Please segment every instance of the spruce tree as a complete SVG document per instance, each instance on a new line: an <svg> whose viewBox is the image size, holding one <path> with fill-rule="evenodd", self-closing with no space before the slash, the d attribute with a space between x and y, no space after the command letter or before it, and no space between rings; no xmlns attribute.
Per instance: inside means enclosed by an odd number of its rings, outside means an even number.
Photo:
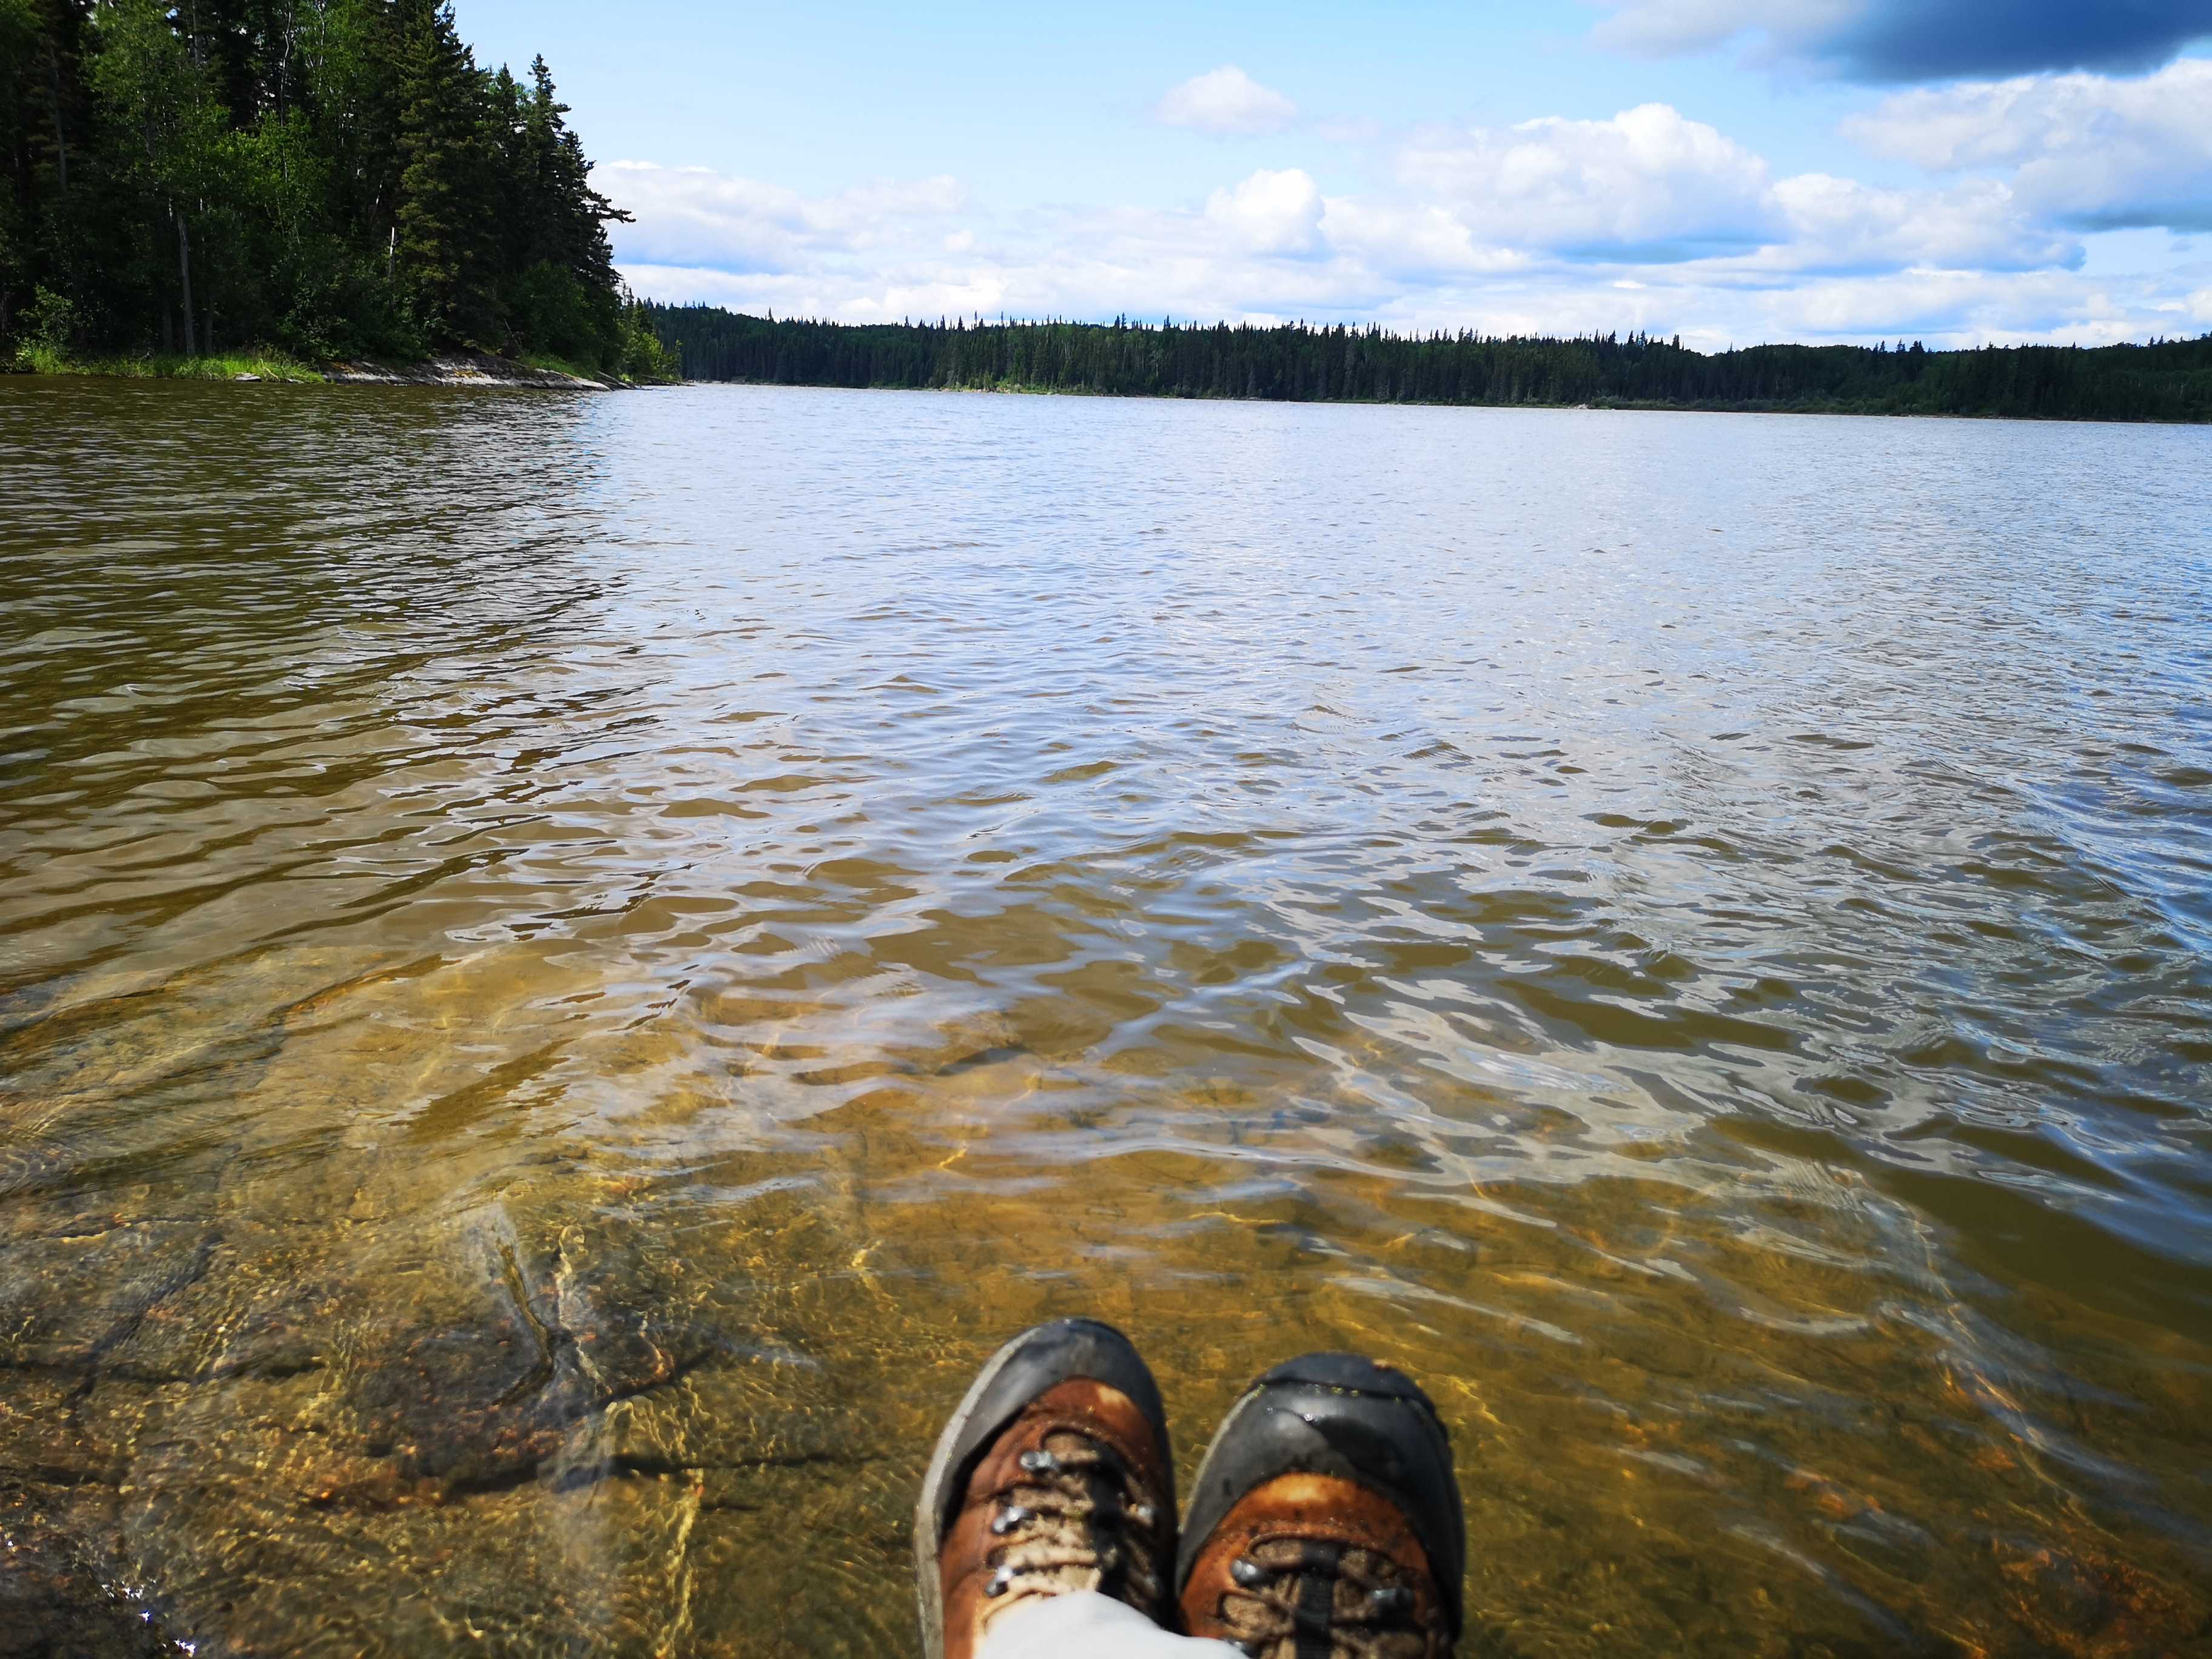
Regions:
<svg viewBox="0 0 2212 1659"><path fill-rule="evenodd" d="M451 6L416 1L404 37L399 99L398 193L394 222L397 276L412 312L432 344L496 344L499 322L492 285L492 148L487 129L490 111L471 50L459 37Z"/></svg>
<svg viewBox="0 0 2212 1659"><path fill-rule="evenodd" d="M505 173L516 209L507 251L511 316L519 345L579 362L606 362L625 351L623 323L605 223L629 219L589 185L590 166L577 136L565 123L568 108L557 97L550 70L541 56L531 64L532 87L524 94L502 77L495 102L512 97L514 106Z"/></svg>

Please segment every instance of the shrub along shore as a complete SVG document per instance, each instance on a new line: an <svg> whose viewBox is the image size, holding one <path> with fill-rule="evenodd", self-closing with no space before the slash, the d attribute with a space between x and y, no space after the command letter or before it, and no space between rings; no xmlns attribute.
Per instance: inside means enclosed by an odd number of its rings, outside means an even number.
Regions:
<svg viewBox="0 0 2212 1659"><path fill-rule="evenodd" d="M252 349L210 356L80 356L39 342L18 348L10 372L21 374L172 380L319 382L327 377L319 369L283 354Z"/></svg>

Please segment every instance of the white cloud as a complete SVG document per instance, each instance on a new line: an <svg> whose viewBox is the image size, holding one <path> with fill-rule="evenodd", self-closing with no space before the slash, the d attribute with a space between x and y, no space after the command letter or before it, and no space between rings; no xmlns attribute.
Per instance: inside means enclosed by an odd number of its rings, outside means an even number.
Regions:
<svg viewBox="0 0 2212 1659"><path fill-rule="evenodd" d="M1809 270L2028 270L2077 264L2083 252L2076 238L2039 226L2022 209L2013 190L1996 181L1970 181L1943 191L1884 190L1826 174L1806 174L1779 180L1772 194L1789 227L1789 237L1764 252L1762 263L1776 268Z"/></svg>
<svg viewBox="0 0 2212 1659"><path fill-rule="evenodd" d="M1642 329L1707 350L1762 342L1923 338L1932 346L2044 340L2090 343L2195 332L2212 325L2212 290L2201 272L2192 279L2098 278L2071 271L1915 270L1824 275L1692 264L1640 269L1627 288L1619 270L1534 262L1430 276L1418 283L1378 273L1354 255L1306 262L1181 256L1167 246L1121 243L1097 257L1031 252L962 261L921 258L876 270L747 273L623 262L623 273L639 292L670 301L702 301L758 314L831 317L858 322L970 315L1110 317L1118 312L1181 319L1377 321L1399 331L1472 328L1488 334L1559 334Z"/></svg>
<svg viewBox="0 0 2212 1659"><path fill-rule="evenodd" d="M1645 105L1605 121L1535 120L1509 129L1420 135L1400 155L1399 178L1413 204L1332 203L1324 228L1330 238L1401 272L1510 268L1516 258L1547 254L1602 264L1690 264L1764 272L1920 269L2031 269L2075 264L2082 252L2077 239L2039 224L2007 184L1976 179L1939 191L1883 190L1823 173L1772 179L1765 161L1717 131L1663 105Z"/></svg>
<svg viewBox="0 0 2212 1659"><path fill-rule="evenodd" d="M1512 127L1425 134L1410 143L1399 158L1399 179L1414 196L1457 210L1477 237L1489 242L1588 252L1645 249L1650 257L1679 259L1716 246L1757 245L1777 229L1765 161L1707 125L1686 119L1669 106L1652 104L1626 111L1605 122L1546 118Z"/></svg>
<svg viewBox="0 0 2212 1659"><path fill-rule="evenodd" d="M1368 315L1389 302L1392 293L1354 263L1333 257L1315 228L1325 207L1310 177L1263 173L1217 192L1206 208L1192 212L1128 209L1009 215L966 250L953 250L921 225L858 258L830 250L787 268L718 268L635 258L629 233L647 227L618 227L617 250L624 271L639 292L678 301L697 300L750 311L865 321L969 314L1098 318L1125 312L1207 319Z"/></svg>
<svg viewBox="0 0 2212 1659"><path fill-rule="evenodd" d="M860 321L967 315L1337 320L1527 333L1644 329L1709 347L1765 340L1922 337L1935 344L2043 337L2088 341L2183 331L2212 307L2212 264L2179 265L2163 275L2092 274L2083 264L2081 240L2033 210L2019 180L1962 165L1936 188L1887 189L1823 173L1776 179L1763 159L1714 128L1654 104L1602 121L1539 120L1509 128L1422 131L1401 144L1388 188L1331 196L1303 168L1260 168L1178 210L1132 206L997 211L971 204L955 179L884 184L817 197L704 171L619 163L598 176L639 222L616 228L617 254L638 290L660 297ZM1994 155L2017 173L2047 151L1978 129L1937 157Z"/></svg>
<svg viewBox="0 0 2212 1659"><path fill-rule="evenodd" d="M1844 124L1844 134L1875 154L1941 172L2001 170L2027 208L2087 228L2163 225L2185 229L2212 229L2212 61L2182 60L2148 77L2122 79L2085 74L2026 78L1903 93Z"/></svg>
<svg viewBox="0 0 2212 1659"><path fill-rule="evenodd" d="M2152 331L2153 294L2060 272L1913 271L1895 276L1838 277L1807 283L1758 296L1753 311L1767 339L1824 339L1908 337L1948 344L2014 343L2040 340L2095 345L2142 336Z"/></svg>
<svg viewBox="0 0 2212 1659"><path fill-rule="evenodd" d="M1297 118L1297 106L1285 95L1255 81L1237 65L1225 65L1178 84L1163 98L1155 112L1162 123L1219 133L1258 134L1280 131Z"/></svg>
<svg viewBox="0 0 2212 1659"><path fill-rule="evenodd" d="M1205 211L1207 221L1225 230L1241 247L1255 253L1311 253L1318 246L1322 209L1322 195L1314 179L1303 170L1294 168L1282 171L1257 170L1231 190L1215 190Z"/></svg>
<svg viewBox="0 0 2212 1659"><path fill-rule="evenodd" d="M620 160L595 171L595 181L615 204L637 216L623 238L627 254L648 263L771 270L789 269L828 254L863 252L896 240L911 222L945 219L960 211L966 200L961 186L951 177L872 184L828 197L806 198L787 189L701 167L670 167Z"/></svg>
<svg viewBox="0 0 2212 1659"><path fill-rule="evenodd" d="M1432 283L1469 275L1523 270L1533 262L1526 252L1479 242L1471 228L1456 215L1437 205L1339 198L1327 202L1322 228L1331 246L1395 280L1414 283Z"/></svg>

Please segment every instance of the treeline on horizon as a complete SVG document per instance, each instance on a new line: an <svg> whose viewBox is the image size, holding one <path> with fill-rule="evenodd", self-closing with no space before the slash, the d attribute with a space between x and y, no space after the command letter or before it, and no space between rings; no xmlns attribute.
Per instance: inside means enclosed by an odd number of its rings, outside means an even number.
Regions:
<svg viewBox="0 0 2212 1659"><path fill-rule="evenodd" d="M477 65L448 4L424 0L0 0L0 134L8 144L0 198L0 364L96 353L187 355L267 346L306 358L414 358L453 347L559 359L585 368L652 378L667 364L615 273L606 225L624 216L590 185L591 167L541 57L523 78Z"/></svg>
<svg viewBox="0 0 2212 1659"><path fill-rule="evenodd" d="M1707 355L1640 333L1564 338L1390 334L1379 327L999 321L973 319L930 324L852 325L756 317L713 307L646 304L642 313L689 379L850 387L1031 390L1100 394L1315 402L1358 401L1498 405L1591 405L2183 422L2212 421L2212 337L2097 348L2026 346L1929 351L1922 346L1763 345Z"/></svg>

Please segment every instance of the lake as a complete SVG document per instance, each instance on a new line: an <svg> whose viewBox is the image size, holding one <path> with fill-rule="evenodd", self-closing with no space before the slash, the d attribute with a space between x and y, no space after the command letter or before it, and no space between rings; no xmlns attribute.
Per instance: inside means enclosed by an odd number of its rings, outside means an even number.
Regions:
<svg viewBox="0 0 2212 1659"><path fill-rule="evenodd" d="M2206 428L1168 402L704 387L606 396L9 379L0 385L0 1502L15 1631L69 1630L94 1654L866 1655L915 1651L907 1515L935 1431L982 1357L1027 1322L1088 1311L1127 1328L1161 1376L1186 1480L1219 1413L1255 1371L1304 1349L1351 1346L1412 1368L1453 1429L1470 1524L1470 1654L2153 1655L2202 1647L2212 1620L2212 440Z"/></svg>

